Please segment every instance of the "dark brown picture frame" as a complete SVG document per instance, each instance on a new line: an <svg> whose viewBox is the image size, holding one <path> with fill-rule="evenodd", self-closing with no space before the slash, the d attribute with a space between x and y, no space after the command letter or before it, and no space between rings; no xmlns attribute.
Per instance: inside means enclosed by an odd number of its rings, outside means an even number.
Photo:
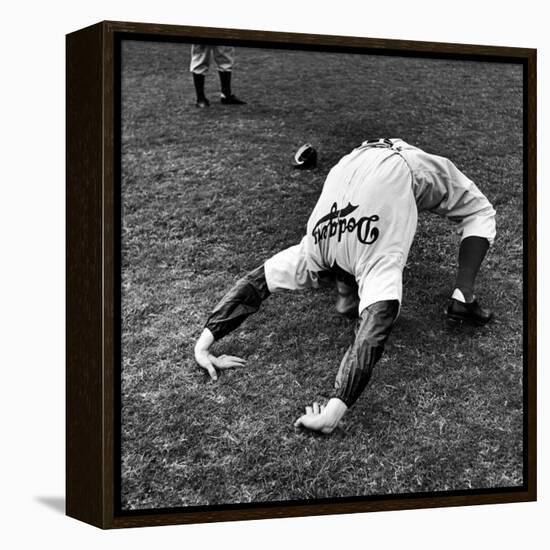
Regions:
<svg viewBox="0 0 550 550"><path fill-rule="evenodd" d="M66 36L66 128L67 252L66 275L67 286L66 379L66 509L67 515L102 528L113 528L254 519L530 501L536 500L536 50L531 49L298 34L117 22L102 22ZM119 177L120 137L116 121L118 96L117 79L120 69L117 48L122 38L149 39L157 40L210 39L238 45L266 47L288 44L303 48L325 47L347 52L493 61L510 60L524 65L524 239L526 259L524 270L524 355L524 484L521 488L479 491L472 493L372 497L326 503L237 505L200 510L165 510L143 513L117 511L116 461L120 458L115 411L118 403L116 371L119 348L117 324L120 314L117 240L120 236L115 212L121 207L116 182Z"/></svg>

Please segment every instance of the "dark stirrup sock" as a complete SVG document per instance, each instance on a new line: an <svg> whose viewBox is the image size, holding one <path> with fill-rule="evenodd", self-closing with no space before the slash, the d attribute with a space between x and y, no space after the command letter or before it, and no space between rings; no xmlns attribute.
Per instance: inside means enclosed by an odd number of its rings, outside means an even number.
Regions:
<svg viewBox="0 0 550 550"><path fill-rule="evenodd" d="M203 74L192 73L194 85L196 93L197 101L206 99L204 90L205 78Z"/></svg>
<svg viewBox="0 0 550 550"><path fill-rule="evenodd" d="M231 71L218 71L220 80L222 94L227 98L232 95L231 90Z"/></svg>
<svg viewBox="0 0 550 550"><path fill-rule="evenodd" d="M486 238L474 236L464 238L460 244L458 260L458 268L456 280L456 286L462 293L467 302L473 301L474 296L474 289L475 281L478 271L489 247L489 242Z"/></svg>

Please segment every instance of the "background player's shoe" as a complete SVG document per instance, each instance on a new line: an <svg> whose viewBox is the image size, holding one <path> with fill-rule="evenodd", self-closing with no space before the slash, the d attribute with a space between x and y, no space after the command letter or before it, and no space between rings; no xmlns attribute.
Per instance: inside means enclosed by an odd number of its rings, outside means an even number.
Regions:
<svg viewBox="0 0 550 550"><path fill-rule="evenodd" d="M205 97L204 98L198 99L197 98L196 104L195 104L197 108L205 108L210 106L210 104L209 100Z"/></svg>
<svg viewBox="0 0 550 550"><path fill-rule="evenodd" d="M221 98L221 103L227 105L242 105L246 104L246 102L236 97L234 94L226 95L222 93Z"/></svg>
<svg viewBox="0 0 550 550"><path fill-rule="evenodd" d="M470 303L462 302L453 298L450 298L446 313L448 319L457 322L464 322L475 325L480 326L484 325L490 321L493 317L493 313L489 310L482 308L476 300Z"/></svg>

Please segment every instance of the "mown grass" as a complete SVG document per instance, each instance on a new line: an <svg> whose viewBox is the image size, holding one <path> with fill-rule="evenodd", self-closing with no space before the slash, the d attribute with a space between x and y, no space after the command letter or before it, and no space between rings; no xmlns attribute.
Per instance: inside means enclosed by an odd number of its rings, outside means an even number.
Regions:
<svg viewBox="0 0 550 550"><path fill-rule="evenodd" d="M240 49L233 87L249 104L242 107L224 107L217 102L218 75L207 76L207 92L213 102L209 110L196 110L188 69L189 45L126 42L123 47L122 175L123 199L122 284L122 507L128 509L271 501L511 486L522 484L522 68L512 65L387 57ZM311 401L329 397L339 362L352 337L353 323L336 315L330 290L271 296L260 312L216 346L216 351L247 357L247 369L224 372L215 385L193 363L193 346L211 309L237 278L286 246L299 242L328 170L344 154L367 137L400 137L429 151L448 156L480 186L498 210L498 236L478 279L478 295L495 310L496 322L480 330L447 328L442 312L453 282L458 241L449 223L430 215L422 216L406 270L402 312L369 388L330 438L293 429L292 422ZM294 150L308 140L320 151L319 168L310 172L294 172L289 164Z"/></svg>

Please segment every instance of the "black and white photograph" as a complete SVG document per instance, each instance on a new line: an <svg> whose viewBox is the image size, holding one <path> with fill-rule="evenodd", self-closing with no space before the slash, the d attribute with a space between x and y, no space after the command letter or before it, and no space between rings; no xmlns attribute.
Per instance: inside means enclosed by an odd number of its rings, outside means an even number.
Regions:
<svg viewBox="0 0 550 550"><path fill-rule="evenodd" d="M427 0L379 2L293 0L188 2L129 0L59 3L23 0L3 3L2 64L2 346L2 483L0 547L8 549L149 550L345 550L350 547L389 550L544 550L550 512L548 369L550 230L549 126L550 40L543 3L464 0L453 4Z"/></svg>
<svg viewBox="0 0 550 550"><path fill-rule="evenodd" d="M525 67L520 61L342 51L296 45L251 47L212 41L123 39L120 44L120 511L129 512L286 503L346 502L364 498L475 494L525 488L525 267Z"/></svg>

